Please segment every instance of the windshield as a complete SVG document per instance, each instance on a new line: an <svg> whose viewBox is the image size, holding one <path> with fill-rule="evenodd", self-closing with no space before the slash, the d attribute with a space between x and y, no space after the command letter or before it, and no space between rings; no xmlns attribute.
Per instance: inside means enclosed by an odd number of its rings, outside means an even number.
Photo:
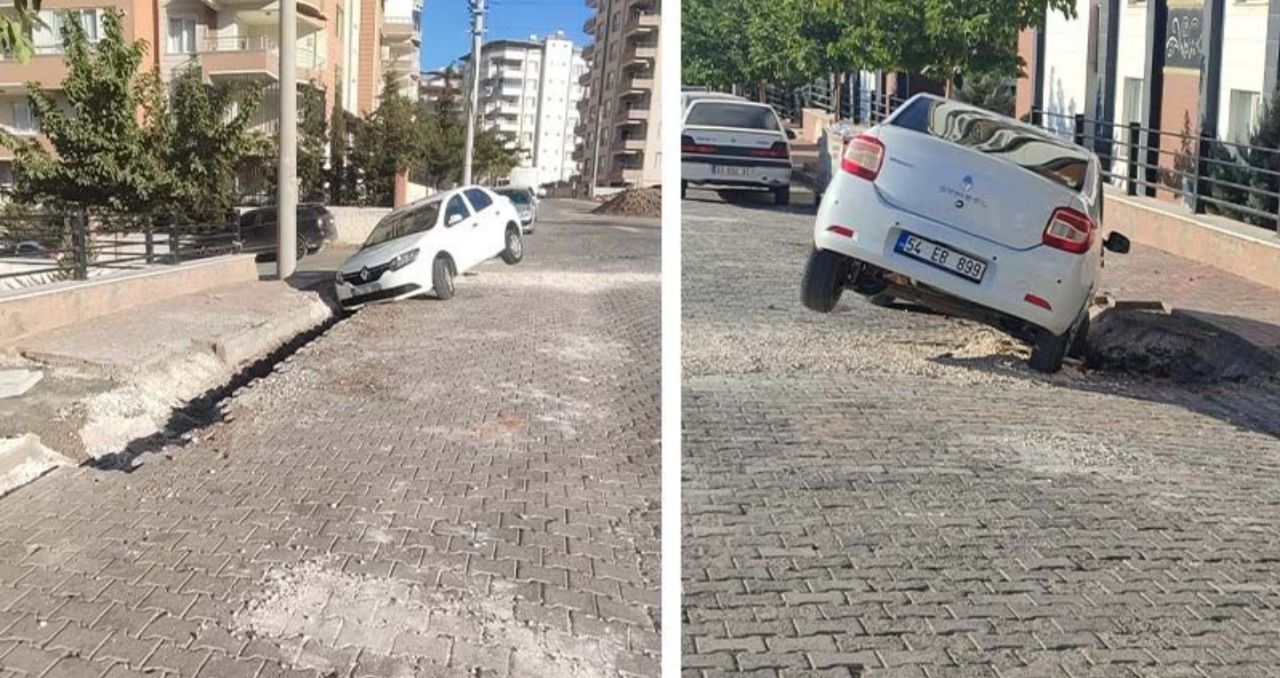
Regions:
<svg viewBox="0 0 1280 678"><path fill-rule="evenodd" d="M440 201L436 200L413 209L394 212L387 216L377 224L363 245L363 249L409 235L430 230L436 223L440 206Z"/></svg>
<svg viewBox="0 0 1280 678"><path fill-rule="evenodd" d="M764 106L736 103L726 103L702 101L694 104L691 108L685 121L685 125L710 126L771 131L779 131L776 118L770 108Z"/></svg>
<svg viewBox="0 0 1280 678"><path fill-rule="evenodd" d="M518 205L528 205L530 202L529 193L522 191L500 191L499 194L509 198L514 203Z"/></svg>
<svg viewBox="0 0 1280 678"><path fill-rule="evenodd" d="M1085 182L1089 160L1089 152L1078 146L1067 144L1003 116L945 100L922 97L909 103L890 120L889 124L923 133L1010 162L1075 191L1081 190Z"/></svg>

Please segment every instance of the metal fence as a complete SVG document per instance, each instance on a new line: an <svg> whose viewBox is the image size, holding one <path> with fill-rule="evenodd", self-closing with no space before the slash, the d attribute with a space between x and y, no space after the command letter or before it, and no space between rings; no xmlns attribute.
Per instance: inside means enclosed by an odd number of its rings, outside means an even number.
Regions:
<svg viewBox="0 0 1280 678"><path fill-rule="evenodd" d="M1170 197L1185 204L1194 214L1212 213L1280 231L1280 166L1280 150L1224 141L1210 136L1199 136L1146 127L1136 122L1126 124L1087 118L1082 114L1066 115L1037 109L1032 111L1031 122L1095 152L1101 161L1103 178L1110 184L1124 187L1127 194L1133 196Z"/></svg>
<svg viewBox="0 0 1280 678"><path fill-rule="evenodd" d="M193 221L176 215L149 215L32 212L0 214L0 289L71 280L83 280L116 272L160 265L171 265L195 259L240 252L242 240L238 220Z"/></svg>

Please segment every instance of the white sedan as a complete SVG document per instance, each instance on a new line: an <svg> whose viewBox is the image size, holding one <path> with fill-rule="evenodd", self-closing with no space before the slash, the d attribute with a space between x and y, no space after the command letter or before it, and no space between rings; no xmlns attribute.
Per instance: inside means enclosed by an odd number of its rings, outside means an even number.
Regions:
<svg viewBox="0 0 1280 678"><path fill-rule="evenodd" d="M803 276L801 296L805 306L820 312L831 312L846 287L883 304L900 298L995 325L1032 344L1030 366L1044 372L1058 371L1065 357L1083 355L1089 324L1089 303L1098 284L1103 249L1127 252L1129 241L1117 232L1101 240L1103 197L1098 159L1090 150L1061 141L1042 130L978 108L928 95L919 95L906 102L884 122L850 141L820 204L814 232L814 246Z"/></svg>
<svg viewBox="0 0 1280 678"><path fill-rule="evenodd" d="M353 310L369 303L402 299L433 292L444 301L454 296L456 276L498 255L508 264L518 264L523 258L523 245L519 218L511 202L480 186L468 186L445 192L394 210L376 225L361 248L340 266L335 281L338 299L344 309Z"/></svg>

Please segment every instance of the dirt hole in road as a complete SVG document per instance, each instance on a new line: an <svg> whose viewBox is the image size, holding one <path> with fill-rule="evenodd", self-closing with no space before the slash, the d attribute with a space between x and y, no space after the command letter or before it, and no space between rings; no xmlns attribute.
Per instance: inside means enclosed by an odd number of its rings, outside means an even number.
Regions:
<svg viewBox="0 0 1280 678"><path fill-rule="evenodd" d="M1280 359L1234 334L1179 311L1169 313L1157 310L1109 308L1093 318L1086 363L1090 368L1102 371L1166 379L1182 383L1208 383L1263 378L1280 374Z"/></svg>

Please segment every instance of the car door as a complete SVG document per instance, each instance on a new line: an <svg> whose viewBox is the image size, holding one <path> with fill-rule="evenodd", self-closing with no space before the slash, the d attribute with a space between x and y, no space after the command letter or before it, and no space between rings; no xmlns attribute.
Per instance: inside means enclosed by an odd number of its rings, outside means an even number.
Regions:
<svg viewBox="0 0 1280 678"><path fill-rule="evenodd" d="M483 190L478 188L465 190L466 197L476 211L476 245L480 250L480 260L482 261L498 254L504 245L504 232L501 213L498 209L493 198Z"/></svg>
<svg viewBox="0 0 1280 678"><path fill-rule="evenodd" d="M475 217L463 197L462 193L456 193L446 201L443 227L445 236L442 241L443 247L452 256L459 273L472 268L479 260L478 249L475 245Z"/></svg>

